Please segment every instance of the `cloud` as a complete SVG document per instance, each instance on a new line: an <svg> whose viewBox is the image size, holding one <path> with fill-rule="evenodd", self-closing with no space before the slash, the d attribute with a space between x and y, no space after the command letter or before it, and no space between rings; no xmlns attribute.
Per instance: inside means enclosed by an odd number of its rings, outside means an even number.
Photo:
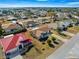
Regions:
<svg viewBox="0 0 79 59"><path fill-rule="evenodd" d="M14 4L0 4L0 8L11 7L66 7L63 5L53 5L55 4L52 5L40 4L41 5L37 4L18 4L12 5Z"/></svg>
<svg viewBox="0 0 79 59"><path fill-rule="evenodd" d="M79 4L79 2L70 2L66 3L62 3L58 4L60 3L56 4L55 3L49 4L38 4L40 3L36 4L32 3L33 4L29 3L24 3L12 4L0 4L0 8L11 7L79 7L79 5L75 5L75 4Z"/></svg>
<svg viewBox="0 0 79 59"><path fill-rule="evenodd" d="M35 0L38 1L49 1L47 0Z"/></svg>
<svg viewBox="0 0 79 59"><path fill-rule="evenodd" d="M79 2L69 2L68 5L79 5Z"/></svg>

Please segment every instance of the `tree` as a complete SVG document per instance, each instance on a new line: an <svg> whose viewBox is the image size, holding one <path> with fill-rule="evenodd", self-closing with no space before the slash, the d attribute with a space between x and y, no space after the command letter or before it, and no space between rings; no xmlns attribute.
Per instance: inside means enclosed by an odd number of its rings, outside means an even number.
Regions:
<svg viewBox="0 0 79 59"><path fill-rule="evenodd" d="M55 41L57 39L53 37L52 36L52 41Z"/></svg>
<svg viewBox="0 0 79 59"><path fill-rule="evenodd" d="M55 11L54 13L51 9L47 11L47 15L50 17L51 17L56 15Z"/></svg>
<svg viewBox="0 0 79 59"><path fill-rule="evenodd" d="M61 27L57 27L57 31L60 32L62 31L62 28Z"/></svg>
<svg viewBox="0 0 79 59"><path fill-rule="evenodd" d="M0 24L0 36L2 36L3 32L2 24Z"/></svg>

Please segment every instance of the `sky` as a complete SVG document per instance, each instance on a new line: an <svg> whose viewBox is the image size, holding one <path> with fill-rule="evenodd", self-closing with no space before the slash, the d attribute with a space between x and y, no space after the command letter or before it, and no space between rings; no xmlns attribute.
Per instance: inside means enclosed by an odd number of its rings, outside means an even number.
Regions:
<svg viewBox="0 0 79 59"><path fill-rule="evenodd" d="M79 7L79 0L0 0L0 5L1 9L3 7Z"/></svg>

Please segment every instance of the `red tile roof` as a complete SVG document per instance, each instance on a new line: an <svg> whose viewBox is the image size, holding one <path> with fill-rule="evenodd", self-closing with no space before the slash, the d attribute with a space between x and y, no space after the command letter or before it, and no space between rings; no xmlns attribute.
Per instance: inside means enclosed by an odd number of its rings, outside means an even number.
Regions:
<svg viewBox="0 0 79 59"><path fill-rule="evenodd" d="M29 38L27 33L26 32L22 32L24 33L20 33L15 35L14 36L2 39L0 39L0 43L3 47L3 51L6 52L11 49L16 48L20 43L21 45L20 41L25 40L27 40L29 42L32 40ZM27 35L28 36L25 35L26 33Z"/></svg>

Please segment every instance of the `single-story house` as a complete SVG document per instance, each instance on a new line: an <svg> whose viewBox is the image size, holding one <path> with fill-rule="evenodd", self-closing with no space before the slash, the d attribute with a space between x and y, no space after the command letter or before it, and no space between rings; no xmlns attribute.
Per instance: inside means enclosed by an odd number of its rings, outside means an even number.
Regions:
<svg viewBox="0 0 79 59"><path fill-rule="evenodd" d="M46 27L39 28L35 30L32 31L32 36L40 41L43 41L47 39L49 35L51 35L52 34L51 29L52 28L50 28L46 26Z"/></svg>
<svg viewBox="0 0 79 59"><path fill-rule="evenodd" d="M31 41L32 41L31 37L30 39L27 32L22 32L24 33L21 33L14 35L13 36L0 39L0 44L2 45L4 54L5 54L6 58L6 59L10 59L18 55L25 53L27 51L29 51L27 50L31 47L33 47L33 45Z"/></svg>
<svg viewBox="0 0 79 59"><path fill-rule="evenodd" d="M28 21L26 24L27 28L32 27L34 27L38 25L38 23L34 21Z"/></svg>
<svg viewBox="0 0 79 59"><path fill-rule="evenodd" d="M65 13L62 13L60 12L56 14L58 18L60 18L65 17Z"/></svg>
<svg viewBox="0 0 79 59"><path fill-rule="evenodd" d="M48 19L43 19L42 22L42 24L50 23L51 21Z"/></svg>
<svg viewBox="0 0 79 59"><path fill-rule="evenodd" d="M65 27L70 26L68 25L72 22L68 21L61 21L63 22L59 22L57 23L58 27L59 27L63 28L63 24Z"/></svg>
<svg viewBox="0 0 79 59"><path fill-rule="evenodd" d="M8 20L11 21L17 21L17 18L13 17L9 17Z"/></svg>
<svg viewBox="0 0 79 59"><path fill-rule="evenodd" d="M16 23L12 23L14 24L10 24L6 29L5 27L5 32L12 32L15 28L16 30L19 29L17 30L22 29L24 28L20 27L22 26Z"/></svg>

